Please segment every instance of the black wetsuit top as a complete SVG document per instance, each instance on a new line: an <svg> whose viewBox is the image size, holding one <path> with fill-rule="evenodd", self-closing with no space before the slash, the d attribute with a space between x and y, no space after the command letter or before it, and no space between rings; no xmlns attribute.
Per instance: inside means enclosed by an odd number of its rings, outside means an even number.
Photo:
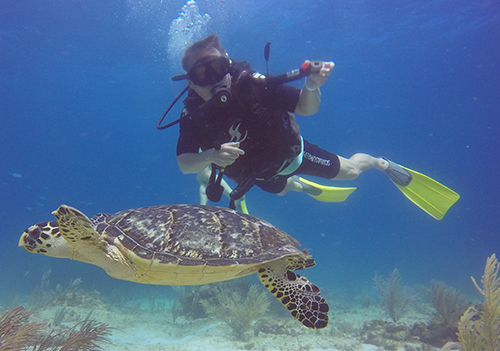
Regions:
<svg viewBox="0 0 500 351"><path fill-rule="evenodd" d="M177 145L177 155L188 153L196 153L200 150L206 150L227 142L240 142L240 148L246 152L224 170L226 175L238 182L250 177L254 178L268 179L276 175L286 162L291 162L301 151L300 131L294 117L293 112L298 102L300 89L287 85L280 85L269 87L253 84L251 79L246 79L238 85L238 98L233 101L230 106L225 107L211 106L204 111L202 115L195 113L181 116L180 123L180 134ZM187 111L194 111L205 101L197 95L194 90L190 89L187 97L184 101ZM233 85L235 79L233 73Z"/></svg>

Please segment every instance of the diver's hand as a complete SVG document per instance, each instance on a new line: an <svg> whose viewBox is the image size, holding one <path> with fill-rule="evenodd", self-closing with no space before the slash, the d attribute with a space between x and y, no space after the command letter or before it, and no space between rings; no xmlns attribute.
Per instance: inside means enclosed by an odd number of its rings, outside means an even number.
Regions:
<svg viewBox="0 0 500 351"><path fill-rule="evenodd" d="M239 142L231 142L222 144L220 150L212 149L211 162L221 167L225 167L234 163L239 156L245 154L244 150L239 148L240 144Z"/></svg>
<svg viewBox="0 0 500 351"><path fill-rule="evenodd" d="M213 148L195 153L185 153L178 155L176 159L179 166L180 171L185 174L198 173L202 171L213 163L221 167L225 167L234 163L239 156L246 154L243 150L239 148L239 142L231 142L229 143L222 144L220 149Z"/></svg>
<svg viewBox="0 0 500 351"><path fill-rule="evenodd" d="M321 62L321 67L319 71L309 74L306 78L303 89L301 90L298 102L294 110L295 113L304 116L309 116L318 113L321 101L321 93L319 89L326 81L331 73L334 66L334 62Z"/></svg>
<svg viewBox="0 0 500 351"><path fill-rule="evenodd" d="M322 68L317 72L312 73L306 77L305 86L308 90L313 91L317 89L323 85L326 81L331 73L334 66L335 66L334 62L330 61L331 62L322 62ZM305 62L310 62L309 60Z"/></svg>

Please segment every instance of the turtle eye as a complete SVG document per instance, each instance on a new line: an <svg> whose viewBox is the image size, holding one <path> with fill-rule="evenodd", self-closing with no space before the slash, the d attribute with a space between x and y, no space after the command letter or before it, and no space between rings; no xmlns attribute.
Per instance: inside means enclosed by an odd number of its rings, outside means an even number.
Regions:
<svg viewBox="0 0 500 351"><path fill-rule="evenodd" d="M30 228L29 232L28 230L28 236L29 234L30 238L37 239L39 238L41 233L41 229L37 226L32 229Z"/></svg>

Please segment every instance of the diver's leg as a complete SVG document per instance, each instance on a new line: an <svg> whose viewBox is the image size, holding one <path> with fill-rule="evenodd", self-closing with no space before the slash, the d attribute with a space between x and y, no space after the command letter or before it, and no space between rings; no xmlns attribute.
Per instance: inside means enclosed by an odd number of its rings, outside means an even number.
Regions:
<svg viewBox="0 0 500 351"><path fill-rule="evenodd" d="M198 173L196 178L199 184L199 199L200 197L199 204L202 205L207 205L208 201L208 198L206 194L206 189L209 181L210 173L210 167L207 167Z"/></svg>
<svg viewBox="0 0 500 351"><path fill-rule="evenodd" d="M402 185L407 185L411 179L411 175L406 171L402 171L400 166L381 157L374 157L370 155L362 153L356 153L348 159L338 156L340 163L339 173L331 179L336 180L351 180L356 178L363 172L375 168L389 175L389 176L394 175L391 179ZM315 195L316 188L313 187L300 181L299 176L294 176L289 178L288 178L286 186L278 195L283 196L289 191L305 192L311 195ZM397 176L398 179L393 178Z"/></svg>
<svg viewBox="0 0 500 351"><path fill-rule="evenodd" d="M370 169L375 168L379 170L384 171L389 167L389 162L382 158L378 158L362 153L358 153L347 159L338 155L340 163L340 168L338 174L330 179L339 180L349 180L357 178L361 173ZM305 192L311 195L315 195L316 188L310 186L300 181L298 176L288 178L285 188L277 195L283 196L289 191Z"/></svg>
<svg viewBox="0 0 500 351"><path fill-rule="evenodd" d="M363 172L373 168L386 172L390 164L386 159L372 156L364 153L356 153L348 159L332 153L316 145L304 140L304 157L300 166L295 173L300 174L318 176L324 178L338 180L349 180L357 178ZM317 190L308 184L301 182L299 177L294 176L289 178L285 187L278 195L283 195L290 191L306 192L311 195L318 195L311 193Z"/></svg>
<svg viewBox="0 0 500 351"><path fill-rule="evenodd" d="M361 153L357 153L352 156L348 159L338 156L340 161L340 169L338 175L331 179L338 180L349 180L357 178L361 173L370 169L375 168L381 171L385 171L389 167L389 162L384 159L371 156L367 154Z"/></svg>
<svg viewBox="0 0 500 351"><path fill-rule="evenodd" d="M360 174L365 171L374 168L384 172L395 183L402 186L408 186L412 179L412 175L405 169L399 165L382 157L376 158L366 154L360 153L353 155L349 160L339 156L340 164L340 169L338 175L333 178L335 180L348 180L356 178Z"/></svg>
<svg viewBox="0 0 500 351"><path fill-rule="evenodd" d="M277 195L282 196L286 194L287 192L292 191L303 192L303 190L300 182L295 180L294 181L294 177L291 177L287 179L287 183L285 187L281 192L277 193Z"/></svg>

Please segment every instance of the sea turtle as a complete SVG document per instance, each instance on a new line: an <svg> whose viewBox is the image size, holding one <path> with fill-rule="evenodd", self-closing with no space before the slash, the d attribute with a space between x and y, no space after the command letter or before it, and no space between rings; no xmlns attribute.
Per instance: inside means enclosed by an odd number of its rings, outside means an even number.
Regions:
<svg viewBox="0 0 500 351"><path fill-rule="evenodd" d="M125 210L111 215L98 213L91 219L77 209L62 204L53 214L58 221L37 223L24 231L18 243L29 252L81 261L101 267L112 277L144 284L173 285L198 285L233 279L257 272L260 280L269 291L285 305L292 315L307 327L319 330L327 326L329 306L321 296L319 288L304 277L292 272L314 266L315 262L306 251L298 250L299 242L283 231L258 218L225 208L196 205L165 205Z"/></svg>

